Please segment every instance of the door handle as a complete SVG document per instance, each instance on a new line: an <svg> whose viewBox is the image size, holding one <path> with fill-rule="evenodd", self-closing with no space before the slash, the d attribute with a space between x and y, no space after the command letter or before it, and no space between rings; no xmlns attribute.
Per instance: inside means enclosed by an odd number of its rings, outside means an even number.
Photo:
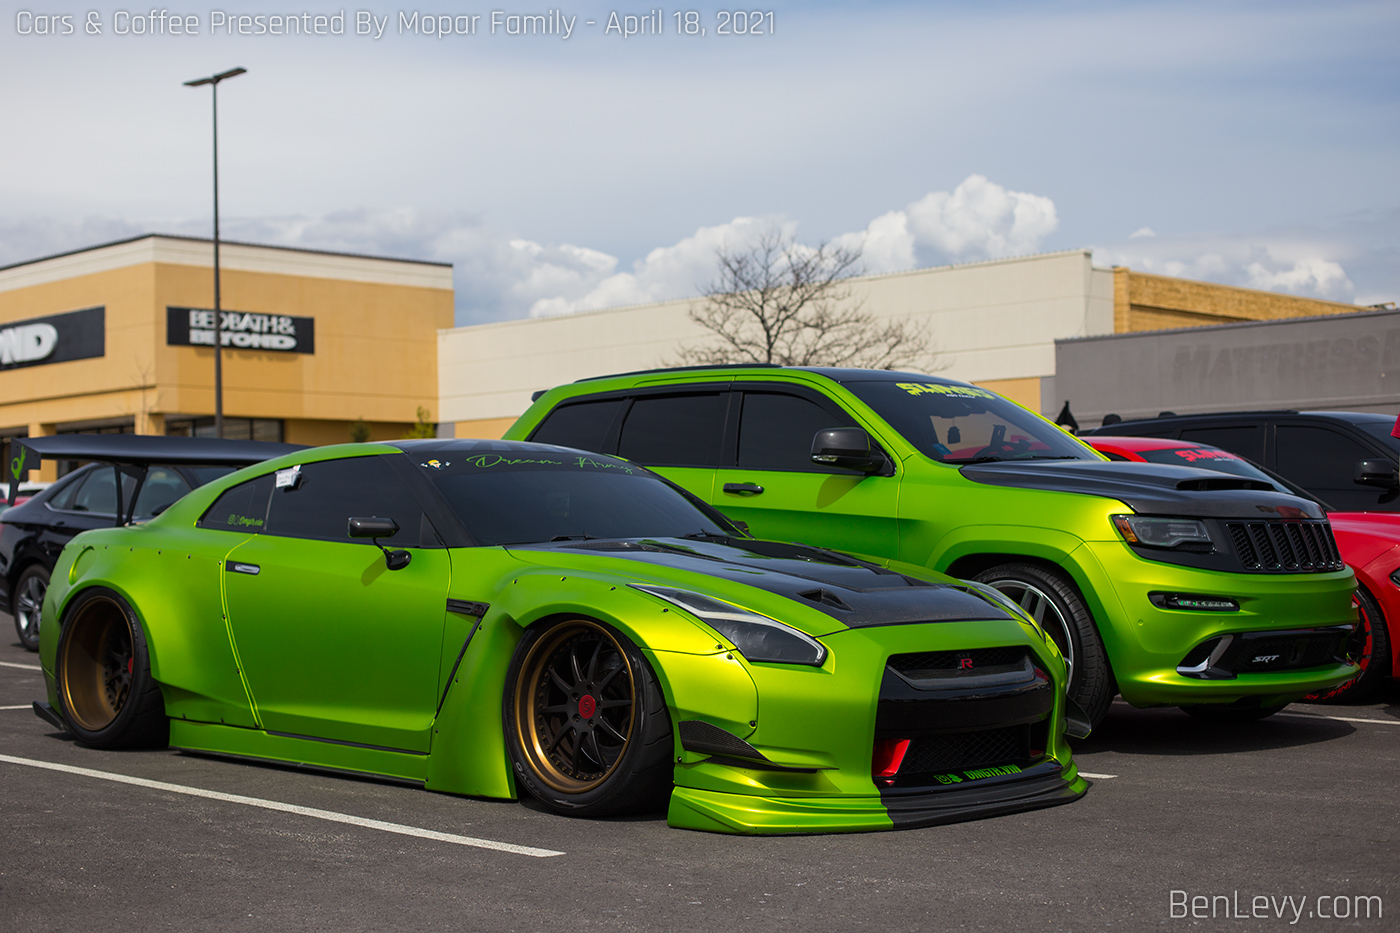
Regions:
<svg viewBox="0 0 1400 933"><path fill-rule="evenodd" d="M723 486L723 492L747 496L757 495L764 493L764 487L758 484L752 483L725 483Z"/></svg>
<svg viewBox="0 0 1400 933"><path fill-rule="evenodd" d="M254 564L234 561L229 559L226 563L226 571L240 573L250 575L259 575L261 566Z"/></svg>

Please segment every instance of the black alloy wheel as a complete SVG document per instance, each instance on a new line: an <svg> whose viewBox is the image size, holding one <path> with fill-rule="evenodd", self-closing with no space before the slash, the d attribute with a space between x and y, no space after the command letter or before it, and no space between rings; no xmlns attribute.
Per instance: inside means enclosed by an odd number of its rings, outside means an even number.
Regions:
<svg viewBox="0 0 1400 933"><path fill-rule="evenodd" d="M33 564L25 569L17 580L14 596L14 621L19 639L23 647L31 651L39 651L39 635L42 607L50 579L49 571L41 565Z"/></svg>
<svg viewBox="0 0 1400 933"><path fill-rule="evenodd" d="M507 741L517 779L529 793L555 812L596 815L646 810L661 802L671 787L671 727L658 684L640 652L625 637L601 623L583 618L528 631L518 647L508 677L505 710Z"/></svg>
<svg viewBox="0 0 1400 933"><path fill-rule="evenodd" d="M168 743L168 726L161 692L151 673L144 632L133 611L118 594L104 588L92 588L75 597L65 617L56 657L56 677L60 710L72 733L81 743L102 748L162 747Z"/></svg>

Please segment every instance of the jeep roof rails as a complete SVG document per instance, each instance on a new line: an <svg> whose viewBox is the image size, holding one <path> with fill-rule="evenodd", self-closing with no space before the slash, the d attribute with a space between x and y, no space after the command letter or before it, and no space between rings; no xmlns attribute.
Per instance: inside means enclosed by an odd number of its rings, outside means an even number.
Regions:
<svg viewBox="0 0 1400 933"><path fill-rule="evenodd" d="M657 373L679 372L705 370L785 368L779 364L765 363L733 363L729 364L716 364L658 368L586 377L576 380L575 383L627 376L642 375Z"/></svg>

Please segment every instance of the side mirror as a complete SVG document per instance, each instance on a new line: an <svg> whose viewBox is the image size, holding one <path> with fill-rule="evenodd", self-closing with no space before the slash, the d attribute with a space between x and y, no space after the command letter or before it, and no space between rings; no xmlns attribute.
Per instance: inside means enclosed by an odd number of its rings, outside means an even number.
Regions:
<svg viewBox="0 0 1400 933"><path fill-rule="evenodd" d="M862 428L847 427L821 430L815 434L811 452L811 461L816 464L856 470L867 473L877 472L885 468L887 461L883 454L871 448L869 435Z"/></svg>
<svg viewBox="0 0 1400 933"><path fill-rule="evenodd" d="M1383 458L1361 460L1357 463L1354 478L1356 484L1379 487L1388 489L1400 487L1400 475L1397 471L1396 464Z"/></svg>
<svg viewBox="0 0 1400 933"><path fill-rule="evenodd" d="M393 519L374 517L352 517L347 520L347 532L350 538L370 538L377 547L384 553L387 569L393 571L408 567L413 555L407 550L389 550L380 545L377 539L384 537L391 537L399 531L399 527Z"/></svg>

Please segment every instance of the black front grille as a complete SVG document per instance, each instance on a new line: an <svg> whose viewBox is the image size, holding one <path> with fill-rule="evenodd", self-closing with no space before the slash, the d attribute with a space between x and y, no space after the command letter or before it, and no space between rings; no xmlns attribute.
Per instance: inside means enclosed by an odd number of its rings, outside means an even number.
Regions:
<svg viewBox="0 0 1400 933"><path fill-rule="evenodd" d="M992 668L1019 666L1027 655L1027 649L1023 646L1000 647L894 655L889 658L888 665L901 674L916 679L925 671L939 671L969 669L979 672Z"/></svg>
<svg viewBox="0 0 1400 933"><path fill-rule="evenodd" d="M1245 673L1309 668L1338 663L1345 648L1344 635L1328 631L1290 633L1272 637L1252 638L1244 642L1233 666L1236 672Z"/></svg>
<svg viewBox="0 0 1400 933"><path fill-rule="evenodd" d="M1024 763L1030 759L1031 725L1022 725L974 732L928 735L912 739L899 771L899 777L906 780L918 774L955 772L998 765Z"/></svg>
<svg viewBox="0 0 1400 933"><path fill-rule="evenodd" d="M1226 529L1244 570L1250 572L1294 573L1338 571L1344 566L1329 524L1326 520L1262 521L1226 522Z"/></svg>

